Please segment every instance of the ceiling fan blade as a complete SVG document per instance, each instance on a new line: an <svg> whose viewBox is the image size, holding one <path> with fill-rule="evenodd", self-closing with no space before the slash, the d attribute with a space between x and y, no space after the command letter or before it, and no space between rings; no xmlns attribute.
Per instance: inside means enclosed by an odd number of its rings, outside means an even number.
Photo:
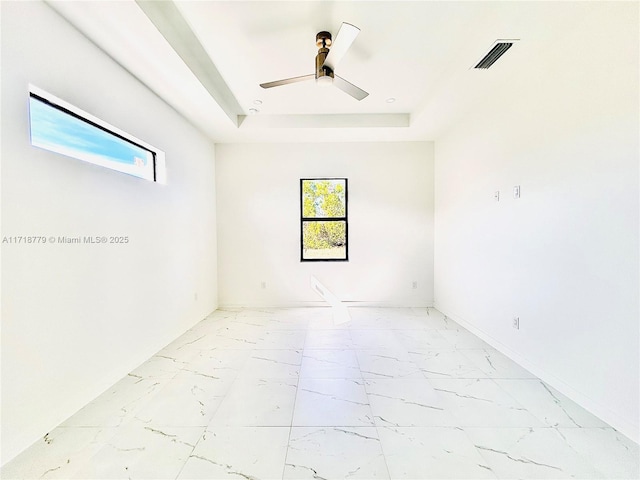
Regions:
<svg viewBox="0 0 640 480"><path fill-rule="evenodd" d="M266 83L260 84L261 87L266 89L269 88L300 82L308 80L315 79L315 73L307 75L280 80Z"/></svg>
<svg viewBox="0 0 640 480"><path fill-rule="evenodd" d="M327 67L334 71L336 67L343 57L361 30L357 27L348 23L342 23L342 24L330 48L330 50L325 59L323 66Z"/></svg>
<svg viewBox="0 0 640 480"><path fill-rule="evenodd" d="M356 99L360 101L369 95L368 93L335 74L334 73L333 85Z"/></svg>

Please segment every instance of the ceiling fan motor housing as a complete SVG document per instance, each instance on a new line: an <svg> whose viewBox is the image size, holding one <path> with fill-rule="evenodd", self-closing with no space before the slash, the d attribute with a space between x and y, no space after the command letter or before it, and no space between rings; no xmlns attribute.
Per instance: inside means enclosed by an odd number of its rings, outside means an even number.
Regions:
<svg viewBox="0 0 640 480"><path fill-rule="evenodd" d="M334 76L334 72L328 67L324 66L324 64L326 57L329 52L329 48L320 48L316 57L316 81L330 83Z"/></svg>

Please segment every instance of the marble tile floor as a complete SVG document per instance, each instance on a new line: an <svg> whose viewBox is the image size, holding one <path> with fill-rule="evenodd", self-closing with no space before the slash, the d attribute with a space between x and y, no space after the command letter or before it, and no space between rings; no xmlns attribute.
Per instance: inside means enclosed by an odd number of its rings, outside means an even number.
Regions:
<svg viewBox="0 0 640 480"><path fill-rule="evenodd" d="M217 310L9 463L0 472L2 479L271 479L482 479L639 478L639 446L434 309L361 308L350 308L351 322L335 326L330 308L255 310Z"/></svg>

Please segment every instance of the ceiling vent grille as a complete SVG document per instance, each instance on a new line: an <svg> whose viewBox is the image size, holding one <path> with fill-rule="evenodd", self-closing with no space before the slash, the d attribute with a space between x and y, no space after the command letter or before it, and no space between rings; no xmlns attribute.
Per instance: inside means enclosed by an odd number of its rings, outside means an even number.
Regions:
<svg viewBox="0 0 640 480"><path fill-rule="evenodd" d="M488 69L513 45L516 40L497 40L492 46L488 53L472 68L479 69Z"/></svg>

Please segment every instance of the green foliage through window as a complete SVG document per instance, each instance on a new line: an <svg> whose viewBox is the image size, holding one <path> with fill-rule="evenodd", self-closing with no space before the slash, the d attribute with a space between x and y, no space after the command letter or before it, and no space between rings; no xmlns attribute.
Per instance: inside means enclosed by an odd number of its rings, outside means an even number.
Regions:
<svg viewBox="0 0 640 480"><path fill-rule="evenodd" d="M302 235L302 260L347 260L347 179L301 179Z"/></svg>

